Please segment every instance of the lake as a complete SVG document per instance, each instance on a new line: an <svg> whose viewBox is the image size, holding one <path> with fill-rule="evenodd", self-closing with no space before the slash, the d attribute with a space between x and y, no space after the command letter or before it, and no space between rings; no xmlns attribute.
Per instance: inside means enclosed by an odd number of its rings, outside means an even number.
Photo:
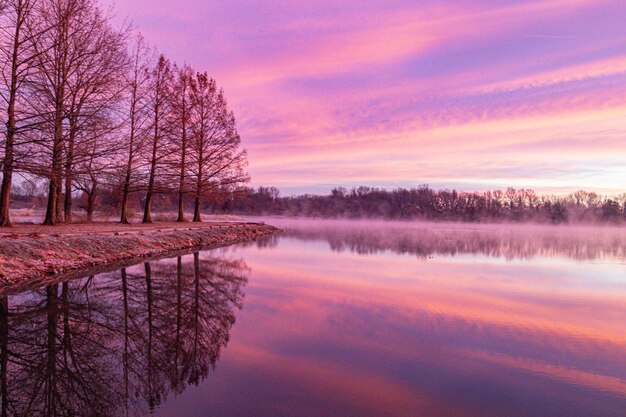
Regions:
<svg viewBox="0 0 626 417"><path fill-rule="evenodd" d="M0 321L3 411L10 416L326 416L613 416L626 415L626 232L624 228L454 224L442 223L289 220L267 219L285 232L251 243L140 264L122 270L1 296Z"/></svg>

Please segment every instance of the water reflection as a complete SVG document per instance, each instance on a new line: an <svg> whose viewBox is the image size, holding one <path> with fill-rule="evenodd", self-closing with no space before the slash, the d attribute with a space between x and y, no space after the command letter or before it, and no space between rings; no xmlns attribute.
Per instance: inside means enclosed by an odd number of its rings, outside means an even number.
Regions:
<svg viewBox="0 0 626 417"><path fill-rule="evenodd" d="M555 228L520 230L473 227L450 230L448 225L432 227L405 225L382 231L376 223L302 222L295 224L286 221L277 225L286 230L281 236L237 252L252 268L251 286L247 290L246 310L254 309L254 317L242 316L235 331L240 344L229 347L231 365L266 388L256 395L278 404L292 416L408 416L562 415L567 416L615 416L624 414L626 401L626 275L624 267L624 229L588 228ZM241 416L252 410L253 404L236 408ZM232 408L223 407L224 415L238 415ZM263 402L263 411L277 411Z"/></svg>
<svg viewBox="0 0 626 417"><path fill-rule="evenodd" d="M434 255L443 255L474 254L507 259L531 259L535 257L566 257L578 260L589 260L607 258L626 260L626 229L617 227L564 227L521 225L488 225L449 223L428 223L388 221L354 221L271 219L272 223L284 230L284 236L301 240L327 242L332 250L338 252L346 251L361 254L377 254L388 250L398 254L410 254L424 259ZM263 239L258 245L268 247L276 244L278 236L273 235Z"/></svg>
<svg viewBox="0 0 626 417"><path fill-rule="evenodd" d="M36 291L1 298L0 309L2 416L103 416L142 415L163 403L171 393L181 393L188 384L197 385L203 381L220 356L220 351L228 342L230 330L235 320L235 310L241 309L247 268L243 262L196 254L178 258L174 261L150 262L114 273L50 285Z"/></svg>
<svg viewBox="0 0 626 417"><path fill-rule="evenodd" d="M0 322L3 415L92 416L154 415L183 417L264 415L271 416L526 416L618 416L626 409L626 278L624 266L625 229L593 228L519 228L387 223L273 222L287 231L281 235L220 250L145 264L2 298ZM246 309L241 309L245 285Z"/></svg>

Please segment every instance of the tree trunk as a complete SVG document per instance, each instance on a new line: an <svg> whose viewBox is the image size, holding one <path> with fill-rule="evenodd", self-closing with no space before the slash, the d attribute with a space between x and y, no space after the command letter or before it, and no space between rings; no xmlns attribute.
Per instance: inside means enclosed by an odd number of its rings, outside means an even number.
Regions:
<svg viewBox="0 0 626 417"><path fill-rule="evenodd" d="M72 178L71 173L66 172L69 170L66 170L65 184L64 205L64 222L70 224L68 223L72 223L72 194L71 190L72 184Z"/></svg>
<svg viewBox="0 0 626 417"><path fill-rule="evenodd" d="M144 214L143 218L142 223L152 223L151 214L151 209L152 193L153 192L149 191L146 196L146 198L144 208Z"/></svg>
<svg viewBox="0 0 626 417"><path fill-rule="evenodd" d="M73 116L70 119L70 128L65 166L65 194L64 205L65 223L72 223L72 173L73 167L74 145L76 133L76 122Z"/></svg>
<svg viewBox="0 0 626 417"><path fill-rule="evenodd" d="M193 222L201 222L201 215L200 211L202 187L202 180L203 180L202 176L203 156L200 152L198 163L198 176L196 186L194 213Z"/></svg>
<svg viewBox="0 0 626 417"><path fill-rule="evenodd" d="M193 222L201 222L200 203L200 198L198 195L195 197L194 210L194 215Z"/></svg>
<svg viewBox="0 0 626 417"><path fill-rule="evenodd" d="M2 186L0 192L0 226L11 226L10 215L10 194L12 182L14 150L15 122L14 107L15 101L14 92L12 91L8 108L8 116L5 149L5 156L3 166L3 175ZM12 85L12 90L14 90L16 88Z"/></svg>
<svg viewBox="0 0 626 417"><path fill-rule="evenodd" d="M135 135L136 112L137 92L137 87L133 86L132 98L130 114L130 127L129 150L126 168L126 174L124 180L121 212L120 219L120 223L124 224L128 224L128 204L133 158Z"/></svg>
<svg viewBox="0 0 626 417"><path fill-rule="evenodd" d="M48 194L48 198L45 218L43 225L56 225L56 220L57 186L57 182L54 177L50 179Z"/></svg>
<svg viewBox="0 0 626 417"><path fill-rule="evenodd" d="M53 74L50 76L54 78L54 89L53 94L54 100L53 139L50 183L46 216L44 220L44 224L49 225L56 225L60 220L61 187L62 177L63 126L63 122L65 115L65 91L67 80L68 32L68 21L62 21L55 27L56 35L55 55L51 63Z"/></svg>
<svg viewBox="0 0 626 417"><path fill-rule="evenodd" d="M93 222L93 216L95 209L95 205L97 196L97 192L98 182L96 177L92 175L91 178L92 184L90 192L88 194L87 217L88 222Z"/></svg>
<svg viewBox="0 0 626 417"><path fill-rule="evenodd" d="M5 156L3 166L3 176L2 185L0 191L0 226L10 226L10 192L12 184L12 180L14 156L14 141L16 128L15 113L15 105L17 94L18 63L21 28L23 23L25 10L21 1L17 5L16 25L14 35L11 68L11 73L7 114L5 150Z"/></svg>
<svg viewBox="0 0 626 417"><path fill-rule="evenodd" d="M183 191L179 192L178 211L178 215L177 222L183 222L185 221L184 216L183 197L183 193L181 192Z"/></svg>
<svg viewBox="0 0 626 417"><path fill-rule="evenodd" d="M13 149L12 151L13 143L12 144L13 138L8 137L13 135L8 133L5 146L5 158L3 168L3 175L2 186L0 192L0 226L11 226L10 215L10 192L12 183L13 163Z"/></svg>
<svg viewBox="0 0 626 417"><path fill-rule="evenodd" d="M96 194L94 189L88 194L87 215L87 220L89 223L93 222L93 217L95 202L95 198Z"/></svg>
<svg viewBox="0 0 626 417"><path fill-rule="evenodd" d="M123 189L121 213L120 218L120 223L125 224L129 224L128 217L128 201L129 197L130 175L130 170L128 170L126 175Z"/></svg>
<svg viewBox="0 0 626 417"><path fill-rule="evenodd" d="M156 170L156 164L158 140L158 111L155 116L154 139L153 137L152 155L148 189L145 202L144 210L143 223L152 223L151 216L151 204L153 196L154 190L154 186Z"/></svg>
<svg viewBox="0 0 626 417"><path fill-rule="evenodd" d="M44 225L56 225L60 219L60 214L58 209L58 205L60 198L60 189L61 177L60 173L61 169L61 159L63 132L63 107L62 96L65 94L61 91L57 91L57 94L54 125L53 150L52 157L52 168L49 188L48 201Z"/></svg>
<svg viewBox="0 0 626 417"><path fill-rule="evenodd" d="M182 133L180 171L179 191L178 200L178 215L177 222L184 222L184 193L185 171L187 141L186 122L187 115L186 108L187 104L185 98L186 91L187 90L183 89L182 118Z"/></svg>
<svg viewBox="0 0 626 417"><path fill-rule="evenodd" d="M57 189L56 215L56 224L59 224L63 222L63 200L64 200L63 196L62 179L62 175L59 175Z"/></svg>

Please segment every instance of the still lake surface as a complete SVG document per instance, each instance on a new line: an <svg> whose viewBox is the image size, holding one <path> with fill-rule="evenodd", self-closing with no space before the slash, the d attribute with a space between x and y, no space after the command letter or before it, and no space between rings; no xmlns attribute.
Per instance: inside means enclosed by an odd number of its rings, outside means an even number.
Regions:
<svg viewBox="0 0 626 417"><path fill-rule="evenodd" d="M324 416L626 416L626 229L620 228L513 226L490 226L388 222L355 222L267 219L285 232L256 242L141 264L121 270L1 297L0 326L2 361L7 364L2 377L2 403L10 416Z"/></svg>

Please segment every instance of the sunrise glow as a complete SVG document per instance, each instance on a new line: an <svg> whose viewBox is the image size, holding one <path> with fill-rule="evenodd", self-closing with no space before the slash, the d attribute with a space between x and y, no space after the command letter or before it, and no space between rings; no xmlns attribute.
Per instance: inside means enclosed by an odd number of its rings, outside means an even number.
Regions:
<svg viewBox="0 0 626 417"><path fill-rule="evenodd" d="M118 19L129 18L160 50L177 60L208 69L225 88L249 156L252 185L275 185L285 194L305 192L326 192L335 186L370 185L388 187L410 187L425 183L434 187L478 190L511 186L534 188L545 193L586 189L609 193L622 192L625 178L626 135L626 4L618 1L573 0L387 1L304 2L271 0L226 2L146 0L115 3Z"/></svg>

